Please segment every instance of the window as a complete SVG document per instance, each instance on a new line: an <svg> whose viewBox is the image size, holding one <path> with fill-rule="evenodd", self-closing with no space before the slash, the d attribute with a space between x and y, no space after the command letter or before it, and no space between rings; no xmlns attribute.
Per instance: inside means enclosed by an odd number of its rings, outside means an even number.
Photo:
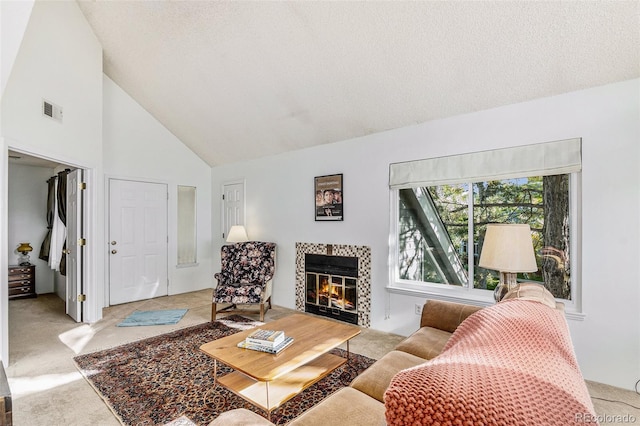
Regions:
<svg viewBox="0 0 640 426"><path fill-rule="evenodd" d="M398 196L398 277L402 280L418 281L493 290L499 282L499 272L478 267L478 263L487 223L525 223L530 225L538 268L537 272L518 275L518 279L545 284L555 297L562 299L571 299L570 236L569 174L564 174L440 186L400 189Z"/></svg>
<svg viewBox="0 0 640 426"><path fill-rule="evenodd" d="M196 263L196 247L197 243L196 222L196 187L188 186L177 186L177 218L178 222L177 233L177 261L178 265L187 265Z"/></svg>
<svg viewBox="0 0 640 426"><path fill-rule="evenodd" d="M573 139L542 144L392 164L390 168L390 186L393 200L391 257L393 266L391 287L407 290L454 294L461 298L490 298L489 290L493 290L499 281L498 272L478 267L486 225L490 223L525 223L530 225L538 268L537 272L518 275L518 280L534 281L545 285L556 298L565 300L571 306L579 309L576 298L577 268L571 268L576 262L579 185L581 139Z"/></svg>

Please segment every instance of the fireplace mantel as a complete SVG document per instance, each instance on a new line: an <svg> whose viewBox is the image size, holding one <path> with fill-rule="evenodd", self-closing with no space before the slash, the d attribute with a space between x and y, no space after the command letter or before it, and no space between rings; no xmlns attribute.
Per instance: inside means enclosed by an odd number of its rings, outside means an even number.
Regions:
<svg viewBox="0 0 640 426"><path fill-rule="evenodd" d="M357 257L359 274L357 288L358 286L357 310L359 314L358 321L358 325L366 328L370 327L371 287L371 248L366 246L349 245L339 244L324 244L296 242L296 291L295 300L296 310L305 311L305 254L318 254L340 256Z"/></svg>

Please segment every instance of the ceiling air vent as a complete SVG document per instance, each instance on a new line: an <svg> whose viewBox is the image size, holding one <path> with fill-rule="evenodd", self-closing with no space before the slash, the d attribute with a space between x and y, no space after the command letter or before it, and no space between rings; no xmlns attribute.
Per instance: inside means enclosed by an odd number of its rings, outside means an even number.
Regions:
<svg viewBox="0 0 640 426"><path fill-rule="evenodd" d="M43 115L53 119L58 122L62 123L63 115L63 111L61 107L46 100L43 100Z"/></svg>

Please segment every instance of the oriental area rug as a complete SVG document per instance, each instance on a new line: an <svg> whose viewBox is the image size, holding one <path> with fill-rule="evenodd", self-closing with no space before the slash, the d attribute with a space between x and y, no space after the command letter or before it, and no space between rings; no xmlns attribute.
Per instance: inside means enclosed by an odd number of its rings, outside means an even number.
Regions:
<svg viewBox="0 0 640 426"><path fill-rule="evenodd" d="M80 371L122 423L126 425L163 425L178 419L187 420L197 425L206 425L222 412L237 408L245 408L265 416L264 412L228 390L213 382L214 360L198 350L202 344L263 324L237 315L232 315L217 321L202 324L101 351L75 357L75 361ZM348 362L271 413L271 421L276 424L285 424L313 406L332 393L348 385L359 374L376 361L372 359L352 352ZM232 371L227 367L218 363L218 375ZM333 353L345 356L345 351L334 348Z"/></svg>

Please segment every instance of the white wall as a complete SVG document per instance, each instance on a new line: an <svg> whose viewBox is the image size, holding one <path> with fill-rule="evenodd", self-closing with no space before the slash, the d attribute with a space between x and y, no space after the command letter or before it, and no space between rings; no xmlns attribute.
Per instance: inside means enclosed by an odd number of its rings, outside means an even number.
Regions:
<svg viewBox="0 0 640 426"><path fill-rule="evenodd" d="M104 221L101 214L102 184L102 49L76 2L35 2L1 101L2 114L0 123L2 162L1 171L0 209L2 220L2 230L6 229L8 206L6 186L8 179L7 152L9 148L51 159L62 163L90 169L90 202L92 213L88 224L89 236L87 271L89 278L87 282L89 297L85 306L86 320L95 321L101 314L102 294L93 298L96 288L103 289L102 264L95 262L97 248L102 245L96 227ZM1 297L0 302L2 325L0 337L3 363L8 363L8 321L6 297ZM41 106L43 98L62 106L64 110L64 122L60 124L42 115ZM0 266L5 267L9 258L7 232L0 233ZM3 9L2 20L11 20L15 18L6 14L11 8ZM6 276L0 282L3 290L6 285ZM6 35L3 28L2 39Z"/></svg>
<svg viewBox="0 0 640 426"><path fill-rule="evenodd" d="M388 167L389 163L580 137L583 141L582 283L584 320L568 320L583 375L588 379L630 389L640 377L640 269L638 265L640 232L639 150L640 134L640 79L421 124L355 139L253 161L213 168L213 215L220 211L220 187L226 181L246 178L247 228L253 238L278 243L278 260L273 299L276 304L294 309L295 264L295 242L345 243L372 246L372 328L406 335L415 330L419 321L412 308L422 298L399 294L389 294L385 289L389 280L388 264L389 210ZM315 222L313 216L313 177L335 173L344 173L345 218L343 222ZM219 247L222 243L219 217L213 217L214 265L219 265Z"/></svg>
<svg viewBox="0 0 640 426"><path fill-rule="evenodd" d="M212 284L211 251L211 168L190 150L110 79L104 75L104 169L106 178L124 178L145 181L168 183L169 194L169 294L174 294L210 288ZM197 255L198 265L187 267L177 267L177 185L195 186L197 190Z"/></svg>
<svg viewBox="0 0 640 426"><path fill-rule="evenodd" d="M0 93L4 93L5 88L18 51L34 4L34 0L24 0L20 1L4 1L0 2L0 31L3 35L0 39Z"/></svg>
<svg viewBox="0 0 640 426"><path fill-rule="evenodd" d="M36 266L36 294L54 293L54 272L48 265L46 261L39 259L40 247L47 233L47 208L48 186L46 182L54 173L54 169L50 168L9 164L8 195L8 255L10 264L17 264L19 254L15 249L23 242L29 242L33 249L30 255L30 262Z"/></svg>
<svg viewBox="0 0 640 426"><path fill-rule="evenodd" d="M37 150L52 156L62 156L97 167L101 165L102 127L102 49L75 2L36 2L2 100L2 133L11 145L30 150ZM43 116L41 106L43 98L64 107L64 120L62 124Z"/></svg>
<svg viewBox="0 0 640 426"><path fill-rule="evenodd" d="M6 270L9 258L14 259L14 254L10 253L7 227L9 212L7 150L11 149L35 155L87 170L89 183L88 254L87 301L85 305L85 321L92 322L100 318L107 284L105 262L107 254L105 237L106 177L113 176L168 183L171 195L169 216L170 228L170 294L211 287L211 169L102 74L102 48L75 2L36 2L34 6L8 82L2 97L2 113L0 125L0 266ZM175 200L176 188L178 184L196 186L198 190L198 267L176 268L175 232L176 205ZM5 275L0 275L0 317L2 324L0 339L3 363L8 363L8 323ZM62 106L65 111L62 125L41 115L41 103L43 98ZM2 8L2 20L17 18L6 14L13 8ZM103 82L104 86L104 136L103 131ZM3 26L2 37L6 35Z"/></svg>

